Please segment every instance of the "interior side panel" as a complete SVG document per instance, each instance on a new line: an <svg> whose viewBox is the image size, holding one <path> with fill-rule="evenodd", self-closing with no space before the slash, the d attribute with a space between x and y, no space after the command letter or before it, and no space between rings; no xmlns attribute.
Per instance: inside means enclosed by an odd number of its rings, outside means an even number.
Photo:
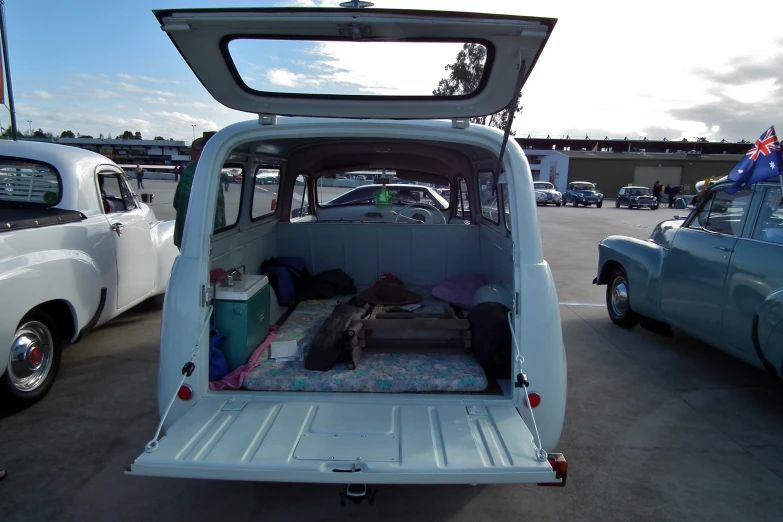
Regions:
<svg viewBox="0 0 783 522"><path fill-rule="evenodd" d="M259 274L262 260L277 256L277 223L273 221L247 229L224 238L218 238L211 243L212 252L210 269L221 268L226 270L243 265L245 268L244 272L250 274Z"/></svg>
<svg viewBox="0 0 783 522"><path fill-rule="evenodd" d="M479 227L480 231L480 239L481 273L489 283L503 285L511 291L513 290L513 267L512 252L513 244L511 240L492 228L483 225Z"/></svg>

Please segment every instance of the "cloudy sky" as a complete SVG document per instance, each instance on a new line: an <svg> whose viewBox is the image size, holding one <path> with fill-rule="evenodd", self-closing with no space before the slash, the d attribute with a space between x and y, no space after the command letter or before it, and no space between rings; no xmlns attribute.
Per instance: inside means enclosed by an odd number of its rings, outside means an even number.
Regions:
<svg viewBox="0 0 783 522"><path fill-rule="evenodd" d="M755 139L770 125L778 124L780 137L783 127L783 3L767 2L759 9L722 0L607 1L443 0L375 0L376 7L471 11L553 17L559 21L523 92L524 111L513 124L517 135L668 138ZM197 134L253 117L221 106L205 91L155 20L151 9L270 5L335 6L340 0L239 1L171 0L104 1L12 0L6 2L6 20L18 125L21 130L40 128L58 135L64 130L96 136L140 130L146 139L158 135L189 141ZM446 45L428 47L426 53L407 44L374 47L372 52L346 52L344 44L271 46L257 43L238 43L230 49L242 77L251 87L283 91L427 94L443 75L443 66L453 60L457 49ZM0 125L5 128L10 120L7 108L0 115Z"/></svg>

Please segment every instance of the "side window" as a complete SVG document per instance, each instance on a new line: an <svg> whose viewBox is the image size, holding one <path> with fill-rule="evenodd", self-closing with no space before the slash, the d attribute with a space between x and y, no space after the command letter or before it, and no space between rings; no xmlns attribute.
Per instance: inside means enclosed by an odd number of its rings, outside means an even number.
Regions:
<svg viewBox="0 0 783 522"><path fill-rule="evenodd" d="M468 222L472 221L471 220L470 206L468 194L468 188L466 180L463 178L459 178L456 183L457 196L456 199L456 209L455 216Z"/></svg>
<svg viewBox="0 0 783 522"><path fill-rule="evenodd" d="M113 172L98 173L98 179L99 189L105 213L113 213L129 211L138 208L125 179Z"/></svg>
<svg viewBox="0 0 783 522"><path fill-rule="evenodd" d="M510 201L508 187L507 183L500 186L501 187L503 199L504 218L505 226L508 232L511 232Z"/></svg>
<svg viewBox="0 0 783 522"><path fill-rule="evenodd" d="M241 182L241 177L236 173L237 169L227 167L220 170L220 182L214 227L215 231L235 226L238 222L241 202L243 185Z"/></svg>
<svg viewBox="0 0 783 522"><path fill-rule="evenodd" d="M759 218L754 228L753 238L763 241L779 244L783 244L783 200L780 188L769 188L765 191Z"/></svg>
<svg viewBox="0 0 783 522"><path fill-rule="evenodd" d="M750 190L746 189L729 196L727 186L711 193L690 224L688 228L701 228L708 231L728 235L737 236L741 234L744 219L751 196Z"/></svg>
<svg viewBox="0 0 783 522"><path fill-rule="evenodd" d="M267 167L261 166L255 171L252 202L251 219L256 220L273 214L277 206L277 202L280 179L280 170L273 167Z"/></svg>
<svg viewBox="0 0 783 522"><path fill-rule="evenodd" d="M623 187L620 191L620 195L623 196L626 194L626 189L624 188Z"/></svg>
<svg viewBox="0 0 783 522"><path fill-rule="evenodd" d="M290 219L296 219L311 215L311 210L309 205L308 190L308 176L300 175L296 178L293 191L291 204Z"/></svg>
<svg viewBox="0 0 783 522"><path fill-rule="evenodd" d="M497 187L495 177L491 171L478 172L479 192L482 216L496 224L499 224L499 217Z"/></svg>

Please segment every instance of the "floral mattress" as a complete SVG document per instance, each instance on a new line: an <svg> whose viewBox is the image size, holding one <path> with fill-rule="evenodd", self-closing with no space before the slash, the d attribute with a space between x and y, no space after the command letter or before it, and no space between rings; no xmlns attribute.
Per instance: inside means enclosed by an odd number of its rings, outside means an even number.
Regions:
<svg viewBox="0 0 783 522"><path fill-rule="evenodd" d="M357 369L349 370L345 364L340 364L326 372L305 370L303 361L290 362L262 361L248 372L243 381L243 389L259 391L361 392L384 393L423 392L481 392L487 388L488 382L484 370L472 354L382 353L364 353ZM304 354L324 320L331 312L338 299L302 301L277 332L276 341L288 341L295 340L303 344ZM426 297L422 302L425 306L418 311L423 312L442 311L444 303Z"/></svg>

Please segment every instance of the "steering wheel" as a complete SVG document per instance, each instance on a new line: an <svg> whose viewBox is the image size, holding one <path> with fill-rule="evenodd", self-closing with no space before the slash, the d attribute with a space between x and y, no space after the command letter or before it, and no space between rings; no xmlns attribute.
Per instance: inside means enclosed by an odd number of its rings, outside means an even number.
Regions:
<svg viewBox="0 0 783 522"><path fill-rule="evenodd" d="M407 205L398 212L394 222L397 223L400 216L405 217L423 222L424 224L446 224L445 217L435 208L429 205L417 203ZM434 216L436 216L440 219L435 220Z"/></svg>

